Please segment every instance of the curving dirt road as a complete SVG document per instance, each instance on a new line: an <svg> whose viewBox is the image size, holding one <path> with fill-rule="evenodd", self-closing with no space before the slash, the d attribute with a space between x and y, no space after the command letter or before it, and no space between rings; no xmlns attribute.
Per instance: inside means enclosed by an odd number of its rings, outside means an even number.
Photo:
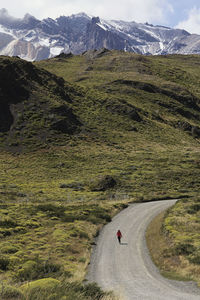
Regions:
<svg viewBox="0 0 200 300"><path fill-rule="evenodd" d="M116 294L120 294L124 300L131 300L135 299L140 300L200 300L200 291L194 283L172 281L164 278L160 275L158 270L151 261L145 241L145 231L149 223L155 216L175 203L175 200L168 200L137 204L133 204L113 218L112 222L105 226L97 240L97 244L94 248L88 273L87 278L90 282L96 282L105 290L114 290ZM119 244L116 237L116 232L119 228L123 234L122 245Z"/></svg>

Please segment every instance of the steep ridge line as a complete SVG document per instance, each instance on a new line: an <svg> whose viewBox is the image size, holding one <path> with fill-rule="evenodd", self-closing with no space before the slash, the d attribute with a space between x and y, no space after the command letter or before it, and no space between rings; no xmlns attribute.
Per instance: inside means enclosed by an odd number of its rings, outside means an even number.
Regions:
<svg viewBox="0 0 200 300"><path fill-rule="evenodd" d="M105 290L114 290L116 294L122 295L124 300L133 300L137 299L144 300L189 300L195 300L200 299L200 291L193 282L181 282L169 280L161 276L158 270L152 262L146 245L145 236L145 232L148 225L154 217L174 204L177 200L167 200L138 204L133 204L113 218L112 222L105 226L99 236L91 258L91 263L88 272L87 279L92 282L95 281ZM122 232L123 236L122 244L119 245L116 238L116 232L119 228Z"/></svg>

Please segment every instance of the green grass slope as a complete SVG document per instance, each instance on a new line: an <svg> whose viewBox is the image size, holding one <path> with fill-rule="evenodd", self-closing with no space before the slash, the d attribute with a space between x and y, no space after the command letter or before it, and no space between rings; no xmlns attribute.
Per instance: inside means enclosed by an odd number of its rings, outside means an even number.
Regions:
<svg viewBox="0 0 200 300"><path fill-rule="evenodd" d="M21 286L21 293L25 294L23 286L25 282L41 280L59 280L64 287L63 278L69 282L83 279L88 262L93 239L102 225L110 221L113 215L132 201L149 201L153 199L178 198L194 198L199 190L200 92L199 81L200 67L200 56L166 56L148 57L117 51L104 50L90 51L78 56L65 55L32 64L17 58L0 57L0 219L0 278L5 284ZM81 292L82 287L75 288L76 292ZM82 294L83 299L88 299Z"/></svg>
<svg viewBox="0 0 200 300"><path fill-rule="evenodd" d="M62 79L44 70L39 69L35 67L30 63L17 58L0 57L0 84L1 88L0 95L0 115L1 149L11 151L15 153L20 153L28 149L32 150L41 147L45 147L45 143L54 143L56 138L73 135L76 132L80 131L81 123L73 112L71 103L73 98L80 92L72 87L72 85L68 84Z"/></svg>
<svg viewBox="0 0 200 300"><path fill-rule="evenodd" d="M83 123L91 126L92 149L100 146L103 153L104 168L109 165L108 171L122 180L120 189L135 196L142 197L146 199L187 194L193 193L200 186L197 179L198 173L198 151L200 134L199 75L199 56L166 56L148 57L116 51L109 51L104 49L99 51L91 51L79 56L59 56L53 59L36 63L40 66L71 82L78 84L84 89L87 96L93 99L93 102L87 103L83 109L80 102L76 112L80 118L84 119ZM110 151L111 155L109 162L106 156ZM91 169L95 170L94 164ZM118 152L120 158L116 157Z"/></svg>

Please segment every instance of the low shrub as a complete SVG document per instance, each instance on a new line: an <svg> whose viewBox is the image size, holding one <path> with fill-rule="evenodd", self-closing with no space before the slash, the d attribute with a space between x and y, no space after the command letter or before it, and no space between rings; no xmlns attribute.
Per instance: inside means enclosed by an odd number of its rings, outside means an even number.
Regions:
<svg viewBox="0 0 200 300"><path fill-rule="evenodd" d="M60 265L52 263L48 261L36 260L38 261L31 260L27 260L22 266L15 274L15 278L16 278L21 281L31 280L40 279L49 275L60 271Z"/></svg>
<svg viewBox="0 0 200 300"><path fill-rule="evenodd" d="M102 223L102 220L106 220L104 221L109 222L111 221L111 219L110 215L109 215L107 210L102 208L102 207L97 206L93 207L91 205L90 209L86 209L82 211L82 213L78 216L77 217L78 220L86 220L94 224L98 224Z"/></svg>
<svg viewBox="0 0 200 300"><path fill-rule="evenodd" d="M190 214L194 214L198 212L199 210L200 212L200 203L195 203L197 204L194 204L190 206L189 207L187 210L188 213Z"/></svg>
<svg viewBox="0 0 200 300"><path fill-rule="evenodd" d="M22 286L22 291L23 291L26 298L28 300L50 299L49 296L53 293L55 293L56 289L58 289L60 285L60 281L52 278L44 278L46 279L42 279L31 282Z"/></svg>
<svg viewBox="0 0 200 300"><path fill-rule="evenodd" d="M4 245L4 246L0 248L1 253L9 254L13 254L17 252L18 252L19 249L15 246L11 245Z"/></svg>
<svg viewBox="0 0 200 300"><path fill-rule="evenodd" d="M87 233L83 231L80 231L79 233L79 237L85 239L83 238L88 239L89 239L89 237Z"/></svg>
<svg viewBox="0 0 200 300"><path fill-rule="evenodd" d="M2 228L4 229L0 228L0 234L3 238L4 237L12 235L12 229Z"/></svg>
<svg viewBox="0 0 200 300"><path fill-rule="evenodd" d="M1 255L0 260L0 270L5 271L7 271L9 268L9 258L5 257L2 257Z"/></svg>
<svg viewBox="0 0 200 300"><path fill-rule="evenodd" d="M98 213L94 215L90 215L88 218L88 222L89 221L94 224L101 224L103 219L104 220L106 220L104 221L109 222L111 221L111 217L107 214L98 214Z"/></svg>
<svg viewBox="0 0 200 300"><path fill-rule="evenodd" d="M0 227L7 227L5 228L16 227L17 225L17 224L14 220L9 217L4 217L0 219Z"/></svg>
<svg viewBox="0 0 200 300"><path fill-rule="evenodd" d="M78 282L61 282L55 279L51 278L43 279L31 282L22 286L21 288L27 300L56 300L60 299L65 300L76 300L74 299L83 300L100 300L105 296L110 294L103 291L98 287L96 283L91 283L84 285Z"/></svg>
<svg viewBox="0 0 200 300"><path fill-rule="evenodd" d="M195 251L195 247L192 244L188 243L180 243L176 245L175 249L175 253L178 255L188 255L194 252Z"/></svg>
<svg viewBox="0 0 200 300"><path fill-rule="evenodd" d="M101 290L99 286L95 283L90 283L86 285L81 288L81 290L86 297L90 297L92 299L99 300L104 296L105 296L106 293Z"/></svg>
<svg viewBox="0 0 200 300"><path fill-rule="evenodd" d="M68 188L73 189L75 191L83 191L84 189L83 184L81 183L75 182L71 182L73 183L65 184L66 183L60 184L60 188L66 188L64 189Z"/></svg>
<svg viewBox="0 0 200 300"><path fill-rule="evenodd" d="M111 176L110 175L107 175L103 176L95 180L90 183L90 189L92 192L99 191L105 191L109 189L114 188L117 184L116 180Z"/></svg>
<svg viewBox="0 0 200 300"><path fill-rule="evenodd" d="M80 284L82 283L75 282L71 283L67 282L63 282L59 287L59 291L58 288L54 293L51 298L47 298L50 300L55 300L59 299L72 300L78 299L79 300L99 300L103 298L108 293L103 292L97 285L96 283L92 283L85 285Z"/></svg>
<svg viewBox="0 0 200 300"><path fill-rule="evenodd" d="M26 233L27 231L27 229L25 227L21 226L15 226L17 227L13 228L13 232L16 233Z"/></svg>
<svg viewBox="0 0 200 300"><path fill-rule="evenodd" d="M65 213L65 208L61 206L56 206L52 204L48 203L50 204L41 204L36 207L37 210L40 211L41 211L47 214L47 216L52 217L57 217L61 218L65 216L64 211Z"/></svg>
<svg viewBox="0 0 200 300"><path fill-rule="evenodd" d="M200 265L200 254L198 251L197 253L191 254L188 258L191 263L195 264Z"/></svg>
<svg viewBox="0 0 200 300"><path fill-rule="evenodd" d="M37 263L34 261L30 261L32 260L25 262L22 266L16 273L16 277L22 281L28 280L32 280L36 278L37 278L38 273L37 270Z"/></svg>
<svg viewBox="0 0 200 300"><path fill-rule="evenodd" d="M14 299L17 300L21 300L21 299L25 300L25 299L21 291L17 288L12 286L6 285L1 285L0 288L0 295L1 299L6 300Z"/></svg>

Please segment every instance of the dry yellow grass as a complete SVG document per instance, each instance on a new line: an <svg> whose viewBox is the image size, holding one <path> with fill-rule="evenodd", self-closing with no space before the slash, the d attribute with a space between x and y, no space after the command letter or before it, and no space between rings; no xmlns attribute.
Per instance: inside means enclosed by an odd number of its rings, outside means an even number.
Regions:
<svg viewBox="0 0 200 300"><path fill-rule="evenodd" d="M104 296L100 299L103 300L124 300L123 296L121 295L107 295L105 296Z"/></svg>
<svg viewBox="0 0 200 300"><path fill-rule="evenodd" d="M165 212L160 213L150 224L147 230L146 235L147 246L148 246L152 259L156 265L160 270L161 274L171 279L182 280L193 280L200 284L200 266L192 264L182 255L174 255L172 251L169 250L173 248L173 241L163 234L161 230L165 214Z"/></svg>

